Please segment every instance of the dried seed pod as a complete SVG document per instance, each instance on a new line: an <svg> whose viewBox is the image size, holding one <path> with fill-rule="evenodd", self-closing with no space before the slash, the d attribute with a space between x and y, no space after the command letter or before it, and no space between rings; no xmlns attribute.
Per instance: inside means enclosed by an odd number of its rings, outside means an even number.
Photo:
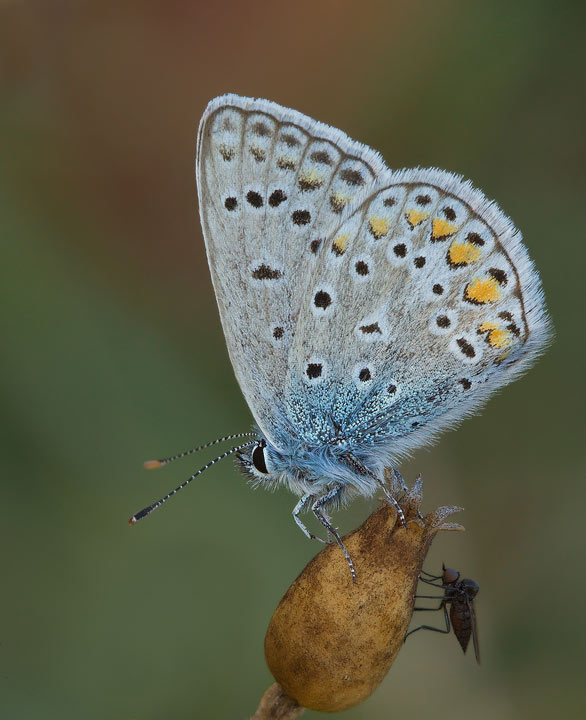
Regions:
<svg viewBox="0 0 586 720"><path fill-rule="evenodd" d="M273 614L265 638L265 656L270 670L287 695L303 707L321 711L339 711L355 705L369 697L385 676L403 643L412 614L417 583L423 562L435 534L440 530L462 530L460 525L442 521L460 508L444 507L422 518L419 512L422 484L420 478L400 502L406 521L406 528L397 521L397 513L391 505L385 504L374 512L359 528L345 537L344 542L356 567L357 583L353 584L346 560L337 545L328 545L309 563L287 591Z"/></svg>

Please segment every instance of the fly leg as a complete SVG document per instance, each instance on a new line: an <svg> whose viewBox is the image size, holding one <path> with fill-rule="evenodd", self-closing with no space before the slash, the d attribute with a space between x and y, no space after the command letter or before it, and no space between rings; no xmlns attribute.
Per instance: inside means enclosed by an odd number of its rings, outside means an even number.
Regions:
<svg viewBox="0 0 586 720"><path fill-rule="evenodd" d="M404 642L405 642L408 636L419 630L424 629L433 631L438 632L444 634L449 634L451 630L451 626L448 611L445 602L442 601L441 605L436 610L443 608L445 624L445 629L433 627L434 626L422 625L417 627L407 633L405 637ZM426 610L430 608L420 608L423 610Z"/></svg>

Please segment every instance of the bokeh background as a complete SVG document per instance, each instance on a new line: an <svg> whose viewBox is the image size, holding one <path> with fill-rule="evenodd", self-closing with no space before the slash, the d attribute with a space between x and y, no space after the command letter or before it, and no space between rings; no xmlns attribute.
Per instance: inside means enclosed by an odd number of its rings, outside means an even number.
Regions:
<svg viewBox="0 0 586 720"><path fill-rule="evenodd" d="M405 478L425 477L426 507L459 503L467 533L438 536L428 560L427 570L439 570L442 560L477 580L483 666L463 655L454 637L421 632L409 640L385 682L368 702L344 714L350 720L382 718L576 718L586 702L584 623L584 354L584 182L583 5L578 2L299 0L295 3L256 2L6 1L0 2L2 291L2 417L0 717L127 719L247 718L271 680L263 658L263 638L270 614L291 581L318 548L303 537L291 520L292 495L251 490L229 461L217 466L161 511L131 530L126 517L173 487L214 453L151 474L141 470L142 460L172 453L229 432L248 430L251 420L229 364L210 283L197 211L193 165L197 123L208 99L227 91L270 98L334 125L381 151L391 167L436 166L461 172L496 199L522 230L541 273L558 338L533 371L492 400L484 412L401 466ZM346 532L368 515L370 504L358 502L337 520Z"/></svg>

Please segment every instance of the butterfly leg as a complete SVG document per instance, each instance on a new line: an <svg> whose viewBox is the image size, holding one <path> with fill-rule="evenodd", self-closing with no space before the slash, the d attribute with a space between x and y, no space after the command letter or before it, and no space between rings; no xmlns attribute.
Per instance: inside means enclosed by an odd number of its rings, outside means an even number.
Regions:
<svg viewBox="0 0 586 720"><path fill-rule="evenodd" d="M337 485L330 491L324 495L316 499L312 505L312 510L316 517L336 541L338 545L344 554L351 573L353 583L356 584L356 572L351 558L341 538L336 529L331 523L326 514L323 508L330 502L338 497L342 489L341 485Z"/></svg>
<svg viewBox="0 0 586 720"><path fill-rule="evenodd" d="M377 482L382 489L384 493L386 498L389 502L395 509L397 513L398 518L402 526L406 528L406 523L404 514L402 509L397 501L387 487L385 482L379 478L375 478Z"/></svg>
<svg viewBox="0 0 586 720"><path fill-rule="evenodd" d="M389 490L386 483L369 469L352 453L347 453L345 457L350 466L359 473L371 477L379 486L383 491L387 500L392 504L396 511L402 526L406 527L405 517L402 509L397 501ZM394 473L398 471L393 468Z"/></svg>
<svg viewBox="0 0 586 720"><path fill-rule="evenodd" d="M391 465L391 468L395 481L400 487L403 495L404 494L408 493L408 488L403 478L398 469ZM417 517L421 520L423 520L423 516L418 508L417 510Z"/></svg>
<svg viewBox="0 0 586 720"><path fill-rule="evenodd" d="M316 497L308 493L301 497L300 499L293 509L292 514L295 521L298 526L308 539L315 539L321 542L326 543L323 539L316 536L309 531L306 526L299 517L299 515L304 509L309 502L313 503Z"/></svg>
<svg viewBox="0 0 586 720"><path fill-rule="evenodd" d="M403 492L407 492L408 488L401 474L398 470L398 469L391 465L391 469L396 481L400 485Z"/></svg>
<svg viewBox="0 0 586 720"><path fill-rule="evenodd" d="M451 630L451 625L447 608L446 604L443 602L437 610L441 609L443 607L444 616L445 624L445 629L433 627L434 626L422 625L417 627L410 631L405 635L404 642L405 642L408 636L419 630L424 629L445 634L449 634Z"/></svg>

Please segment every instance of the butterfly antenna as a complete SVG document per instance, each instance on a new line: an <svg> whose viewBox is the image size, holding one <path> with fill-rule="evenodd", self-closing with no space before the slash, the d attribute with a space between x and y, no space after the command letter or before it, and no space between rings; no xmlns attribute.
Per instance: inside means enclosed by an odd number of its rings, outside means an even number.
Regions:
<svg viewBox="0 0 586 720"><path fill-rule="evenodd" d="M257 434L252 432L248 432L244 433L232 434L217 439L197 447L167 458L162 459L145 461L143 464L143 468L148 470L159 468L174 461L193 454L199 451L220 443L226 441L244 437L256 437Z"/></svg>
<svg viewBox="0 0 586 720"><path fill-rule="evenodd" d="M193 480L202 473L216 463L230 455L254 444L257 441L251 441L232 448L214 459L201 468L168 494L153 504L151 504L132 516L129 520L129 524L132 525L150 514L178 492L187 486Z"/></svg>

